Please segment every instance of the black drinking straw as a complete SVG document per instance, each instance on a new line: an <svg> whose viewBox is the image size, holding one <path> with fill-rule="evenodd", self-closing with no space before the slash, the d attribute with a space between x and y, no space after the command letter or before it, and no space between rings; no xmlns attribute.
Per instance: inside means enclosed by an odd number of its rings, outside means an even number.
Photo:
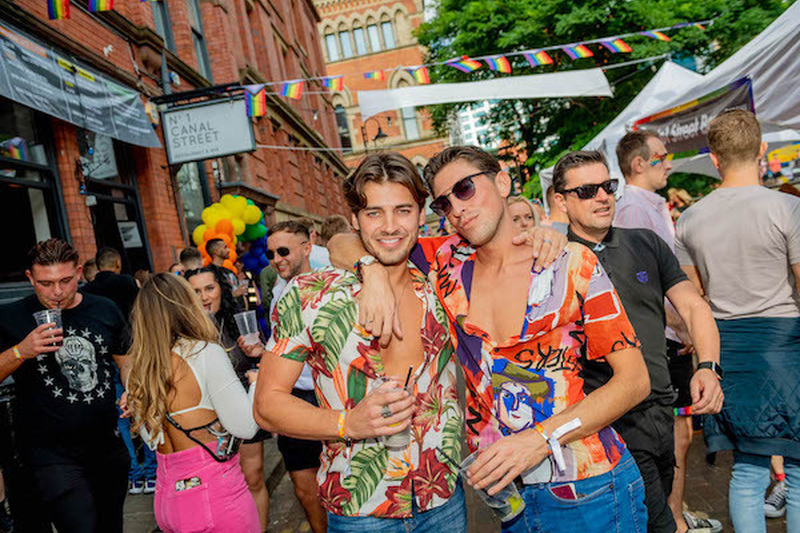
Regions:
<svg viewBox="0 0 800 533"><path fill-rule="evenodd" d="M405 382L403 389L405 390L408 385L413 369L413 365L410 365L409 368Z"/></svg>

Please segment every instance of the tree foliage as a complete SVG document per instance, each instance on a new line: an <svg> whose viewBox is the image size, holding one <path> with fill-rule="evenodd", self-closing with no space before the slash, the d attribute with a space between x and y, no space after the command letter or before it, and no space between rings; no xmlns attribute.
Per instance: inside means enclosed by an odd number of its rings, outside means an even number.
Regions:
<svg viewBox="0 0 800 533"><path fill-rule="evenodd" d="M440 0L435 18L421 25L416 32L418 41L428 49L427 62L440 62L464 55L471 57L505 53L587 40L669 26L684 22L715 19L705 30L689 27L670 32L671 42L661 42L645 36L630 37L625 40L634 50L629 54L613 54L592 44L593 57L572 61L559 50L551 53L555 64L531 68L521 56L512 58L513 74L490 72L486 67L467 75L445 64L429 68L432 82L452 82L588 68L665 54L680 62L694 62L702 73L709 71L735 52L765 28L792 3L788 0L708 0L701 2L682 0L584 0L578 3L556 0ZM606 70L606 74L614 92L614 98L580 98L500 100L485 119L491 134L504 141L524 147L525 167L529 176L552 164L567 151L582 147L622 111L654 75L661 61ZM469 103L434 105L428 108L438 129L444 134L456 110L466 108ZM538 180L529 180L524 187L525 194L538 194Z"/></svg>

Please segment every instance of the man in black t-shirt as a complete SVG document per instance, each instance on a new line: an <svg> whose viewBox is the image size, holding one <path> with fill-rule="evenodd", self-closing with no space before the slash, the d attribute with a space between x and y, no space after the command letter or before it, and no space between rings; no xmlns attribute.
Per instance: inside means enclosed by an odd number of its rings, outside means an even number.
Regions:
<svg viewBox="0 0 800 533"><path fill-rule="evenodd" d="M695 345L700 363L691 383L694 414L718 413L722 406L723 396L719 381L721 374L719 367L719 335L709 307L682 271L677 259L663 240L650 230L614 228L612 222L614 218L616 181L611 179L604 156L598 152L570 152L560 159L554 169L555 208L567 214L569 221L568 240L583 244L594 251L612 282L640 340L651 383L651 393L641 404L613 423L613 427L621 434L636 461L645 482L645 502L648 509L648 531L652 533L675 533L677 526L667 502L674 476L673 397L666 350L664 297L670 301L686 324ZM612 374L606 362L586 362L587 371L584 387L588 392L601 386Z"/></svg>
<svg viewBox="0 0 800 533"><path fill-rule="evenodd" d="M37 244L30 252L31 267L26 273L36 293L11 304L0 306L0 381L13 373L16 396L14 428L19 456L31 473L46 512L60 532L113 533L122 532L122 510L127 487L128 455L116 430L117 416L114 385L115 366L119 369L124 382L128 374L123 355L127 352L124 318L112 300L89 294L81 294L77 290L81 270L77 251L70 245L55 238ZM51 324L36 325L33 313L41 310L61 308L63 329L53 329Z"/></svg>
<svg viewBox="0 0 800 533"><path fill-rule="evenodd" d="M98 270L94 280L83 287L81 292L93 294L110 299L117 305L126 321L129 321L132 307L138 293L138 285L133 277L121 274L122 266L121 256L117 250L109 247L104 247L99 250L96 256L96 263Z"/></svg>

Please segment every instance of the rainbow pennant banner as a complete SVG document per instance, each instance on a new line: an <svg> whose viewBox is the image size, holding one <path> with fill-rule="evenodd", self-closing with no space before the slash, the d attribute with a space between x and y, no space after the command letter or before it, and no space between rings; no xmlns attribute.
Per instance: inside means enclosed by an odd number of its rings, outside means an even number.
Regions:
<svg viewBox="0 0 800 533"><path fill-rule="evenodd" d="M385 76L383 71L381 70L377 70L379 71L373 71L364 73L364 78L367 79L371 79L380 81L384 81L385 80Z"/></svg>
<svg viewBox="0 0 800 533"><path fill-rule="evenodd" d="M114 4L114 0L88 0L88 8L90 12L100 12L113 10Z"/></svg>
<svg viewBox="0 0 800 533"><path fill-rule="evenodd" d="M343 76L339 76L329 77L323 79L323 85L333 91L342 91L344 86L343 81Z"/></svg>
<svg viewBox="0 0 800 533"><path fill-rule="evenodd" d="M490 70L505 73L511 73L512 71L511 65L509 61L506 57L502 56L497 56L493 57L484 59L490 69Z"/></svg>
<svg viewBox="0 0 800 533"><path fill-rule="evenodd" d="M588 47L582 44L575 45L577 46L572 46L562 47L562 50L573 60L581 58L593 57L593 53L588 48Z"/></svg>
<svg viewBox="0 0 800 533"><path fill-rule="evenodd" d="M447 62L446 64L455 68L465 73L470 73L478 69L482 66L481 62L471 59L466 56L462 56L461 60L456 60Z"/></svg>
<svg viewBox="0 0 800 533"><path fill-rule="evenodd" d="M626 43L621 39L618 38L612 41L602 41L599 43L613 53L628 53L632 52L632 48Z"/></svg>
<svg viewBox="0 0 800 533"><path fill-rule="evenodd" d="M70 0L48 0L48 15L50 20L55 20L70 19Z"/></svg>
<svg viewBox="0 0 800 533"><path fill-rule="evenodd" d="M553 60L548 53L542 50L522 54L525 58L532 67L543 65L548 65L553 63Z"/></svg>
<svg viewBox="0 0 800 533"><path fill-rule="evenodd" d="M296 100L301 98L303 90L304 81L300 80L299 81L287 82L282 84L281 92L281 96L289 97Z"/></svg>
<svg viewBox="0 0 800 533"><path fill-rule="evenodd" d="M429 74L427 69L424 65L419 67L415 67L404 69L408 72L414 77L418 84L429 84L430 82Z"/></svg>
<svg viewBox="0 0 800 533"><path fill-rule="evenodd" d="M639 35L647 36L657 40L667 42L671 41L670 37L659 31L646 31L644 32L640 32Z"/></svg>
<svg viewBox="0 0 800 533"><path fill-rule="evenodd" d="M706 27L702 24L698 23L694 23L693 26L698 28L703 31L707 30L706 29Z"/></svg>
<svg viewBox="0 0 800 533"><path fill-rule="evenodd" d="M262 84L244 86L245 92L245 100L247 115L253 117L265 116L267 107L266 100L266 92L264 89L265 85Z"/></svg>

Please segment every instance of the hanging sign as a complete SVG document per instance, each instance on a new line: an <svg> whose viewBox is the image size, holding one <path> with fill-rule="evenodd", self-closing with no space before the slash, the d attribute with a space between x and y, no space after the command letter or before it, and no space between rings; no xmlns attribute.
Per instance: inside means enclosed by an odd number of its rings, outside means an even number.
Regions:
<svg viewBox="0 0 800 533"><path fill-rule="evenodd" d="M162 121L169 164L177 164L208 159L254 151L256 147L252 124L247 112L244 97L205 102L172 108L164 112Z"/></svg>

